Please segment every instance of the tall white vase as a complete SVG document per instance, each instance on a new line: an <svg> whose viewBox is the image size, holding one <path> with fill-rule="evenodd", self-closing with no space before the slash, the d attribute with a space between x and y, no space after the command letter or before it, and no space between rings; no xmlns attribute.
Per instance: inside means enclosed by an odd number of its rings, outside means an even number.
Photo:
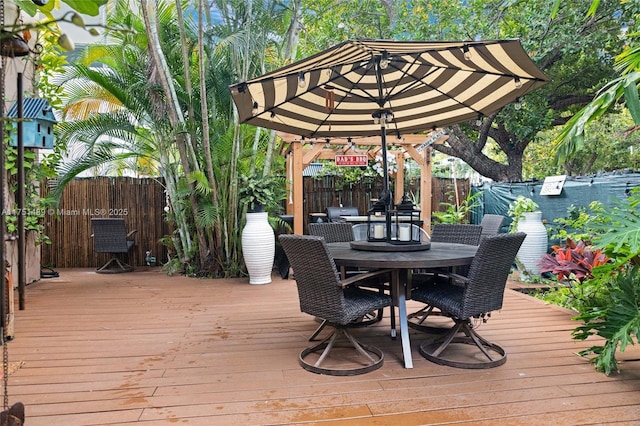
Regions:
<svg viewBox="0 0 640 426"><path fill-rule="evenodd" d="M548 244L548 236L546 228L541 219L541 212L533 212L529 213L524 213L524 218L518 222L517 231L527 233L526 237L521 246L520 250L518 251L517 258L524 267L526 271L532 275L537 275L541 272L538 263L543 255L547 252Z"/></svg>
<svg viewBox="0 0 640 426"><path fill-rule="evenodd" d="M275 237L274 232L268 221L268 213L263 212L259 213L246 213L246 225L242 232L242 248L244 260L250 277L249 284L266 284L272 282L271 275L274 263L275 253Z"/></svg>

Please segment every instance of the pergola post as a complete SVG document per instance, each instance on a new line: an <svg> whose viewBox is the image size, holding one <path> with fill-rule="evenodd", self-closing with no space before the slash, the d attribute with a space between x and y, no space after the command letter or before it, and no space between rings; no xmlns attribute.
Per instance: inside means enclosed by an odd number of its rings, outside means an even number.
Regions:
<svg viewBox="0 0 640 426"><path fill-rule="evenodd" d="M302 144L299 141L292 143L293 171L292 181L293 187L293 196L294 234L302 235L303 233L304 216L303 181L303 172L304 168L303 161L303 150Z"/></svg>

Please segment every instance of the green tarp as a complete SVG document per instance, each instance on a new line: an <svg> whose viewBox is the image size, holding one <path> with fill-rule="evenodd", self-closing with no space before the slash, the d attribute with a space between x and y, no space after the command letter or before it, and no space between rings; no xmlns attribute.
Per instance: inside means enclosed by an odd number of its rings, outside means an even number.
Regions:
<svg viewBox="0 0 640 426"><path fill-rule="evenodd" d="M472 188L472 194L481 191L480 206L472 212L471 223L479 223L483 214L499 214L507 217L503 231L507 230L511 221L507 214L509 204L515 200L519 194L532 199L539 205L543 220L548 224L552 224L554 219L566 216L568 207L572 205L588 207L589 203L593 201L599 201L605 205L612 205L615 199L624 200L629 190L640 185L640 173L631 173L627 174L614 174L590 177L567 177L560 195L539 195L544 181L516 183L488 183Z"/></svg>

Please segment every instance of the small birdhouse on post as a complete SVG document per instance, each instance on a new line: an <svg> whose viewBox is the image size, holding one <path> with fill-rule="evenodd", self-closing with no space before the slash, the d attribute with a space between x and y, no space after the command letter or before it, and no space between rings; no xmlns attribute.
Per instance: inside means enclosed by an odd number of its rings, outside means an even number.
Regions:
<svg viewBox="0 0 640 426"><path fill-rule="evenodd" d="M25 98L23 102L23 146L26 148L31 148L52 149L54 141L53 126L57 121L48 102L44 99L38 98ZM14 119L18 119L18 102L15 102L8 112L7 116ZM17 147L17 132L15 128L10 132L11 140L11 146Z"/></svg>

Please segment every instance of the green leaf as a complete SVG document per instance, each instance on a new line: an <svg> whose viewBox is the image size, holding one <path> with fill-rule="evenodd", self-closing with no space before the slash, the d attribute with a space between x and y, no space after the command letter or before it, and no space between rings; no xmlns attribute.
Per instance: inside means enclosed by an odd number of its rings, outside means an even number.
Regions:
<svg viewBox="0 0 640 426"><path fill-rule="evenodd" d="M625 87L625 98L627 106L634 121L635 125L640 125L640 101L638 93L637 85L633 82Z"/></svg>
<svg viewBox="0 0 640 426"><path fill-rule="evenodd" d="M561 0L555 0L553 6L551 14L551 19L555 19L559 10L561 2Z"/></svg>
<svg viewBox="0 0 640 426"><path fill-rule="evenodd" d="M99 13L99 8L107 3L108 0L61 0L74 10L82 14L85 14L91 16L97 16Z"/></svg>

